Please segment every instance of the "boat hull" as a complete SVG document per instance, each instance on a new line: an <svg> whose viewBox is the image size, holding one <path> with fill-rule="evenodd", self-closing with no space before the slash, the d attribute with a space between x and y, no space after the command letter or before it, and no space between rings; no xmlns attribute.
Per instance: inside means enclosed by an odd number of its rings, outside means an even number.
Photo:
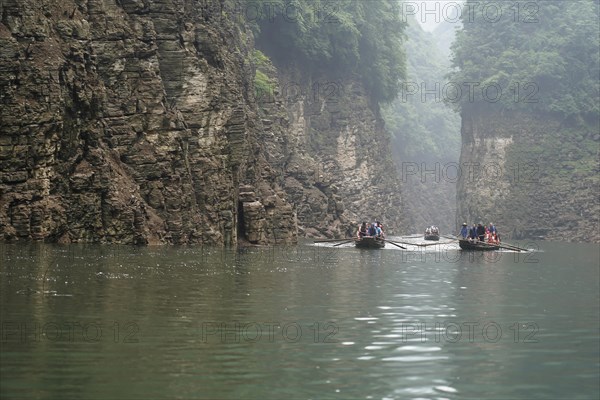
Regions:
<svg viewBox="0 0 600 400"><path fill-rule="evenodd" d="M440 236L438 235L425 235L424 238L424 240L437 241L439 241Z"/></svg>
<svg viewBox="0 0 600 400"><path fill-rule="evenodd" d="M367 236L360 239L355 239L355 245L357 248L368 249L379 249L385 247L385 241L381 239L378 239L374 237Z"/></svg>
<svg viewBox="0 0 600 400"><path fill-rule="evenodd" d="M480 242L472 242L468 240L459 240L459 245L462 250L473 251L488 251L499 250L499 246L489 244Z"/></svg>

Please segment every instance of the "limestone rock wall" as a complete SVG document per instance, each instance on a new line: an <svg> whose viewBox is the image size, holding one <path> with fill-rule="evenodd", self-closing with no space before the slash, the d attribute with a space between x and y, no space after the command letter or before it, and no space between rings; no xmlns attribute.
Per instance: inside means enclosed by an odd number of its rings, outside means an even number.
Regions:
<svg viewBox="0 0 600 400"><path fill-rule="evenodd" d="M200 0L0 0L0 235L4 240L27 239L70 242L235 244L243 222L239 218L238 187L248 181L256 187L257 201L265 198L265 224L277 222L281 241L296 240L295 220L291 205L282 199L273 199L276 193L261 174L265 162L255 138L262 125L256 118L252 87L253 67L247 59L251 41L240 26L226 19L226 1ZM266 243L273 235L263 234L258 241ZM252 164L254 173L240 174Z"/></svg>
<svg viewBox="0 0 600 400"><path fill-rule="evenodd" d="M252 33L239 21L231 20L233 2L221 0L0 0L0 240L38 240L61 242L234 245L240 243L266 244L295 242L299 235L340 237L353 234L359 221L381 219L390 233L403 231L403 220L400 187L379 113L355 77L328 78L304 74L301 68L269 71L277 90L270 101L255 97ZM291 94L289 82L311 89Z"/></svg>
<svg viewBox="0 0 600 400"><path fill-rule="evenodd" d="M463 111L461 164L462 174L457 186L457 226L464 222L471 224L475 222L495 223L505 238L600 242L599 220L600 206L598 201L599 175L598 153L600 138L596 121L565 120L553 115L535 115L531 113L478 111Z"/></svg>
<svg viewBox="0 0 600 400"><path fill-rule="evenodd" d="M265 68L264 72L273 78L276 85L273 95L259 96L258 100L263 118L270 118L263 133L265 140L267 158L278 176L278 183L287 197L296 207L299 233L311 237L347 237L355 234L357 227L362 221L371 222L377 219L383 223L388 234L398 234L406 231L405 207L402 201L400 183L391 154L389 137L385 131L378 107L371 104L359 80L351 76L310 75L295 69L282 67L278 71L274 68Z"/></svg>

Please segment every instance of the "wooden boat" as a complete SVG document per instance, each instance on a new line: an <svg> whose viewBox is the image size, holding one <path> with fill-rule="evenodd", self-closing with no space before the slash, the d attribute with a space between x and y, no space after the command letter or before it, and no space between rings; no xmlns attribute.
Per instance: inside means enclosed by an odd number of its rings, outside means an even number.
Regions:
<svg viewBox="0 0 600 400"><path fill-rule="evenodd" d="M459 240L459 245L462 250L475 251L484 251L499 250L500 246L483 242L473 242L468 240Z"/></svg>
<svg viewBox="0 0 600 400"><path fill-rule="evenodd" d="M439 241L440 238L439 229L438 227L432 225L432 226L425 229L424 234L424 240L437 241Z"/></svg>
<svg viewBox="0 0 600 400"><path fill-rule="evenodd" d="M365 236L359 239L355 239L355 245L357 248L370 249L377 249L385 247L385 241L382 239L377 238L372 236Z"/></svg>
<svg viewBox="0 0 600 400"><path fill-rule="evenodd" d="M425 234L424 236L424 240L439 241L440 235L438 234Z"/></svg>

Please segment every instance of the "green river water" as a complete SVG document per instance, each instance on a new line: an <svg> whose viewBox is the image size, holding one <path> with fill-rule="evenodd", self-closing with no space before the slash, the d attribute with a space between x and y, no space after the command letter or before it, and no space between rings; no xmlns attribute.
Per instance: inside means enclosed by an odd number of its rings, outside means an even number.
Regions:
<svg viewBox="0 0 600 400"><path fill-rule="evenodd" d="M5 399L33 398L48 399L499 399L598 399L600 395L599 274L599 248L594 245L543 242L521 243L535 252L462 253L454 244L404 250L389 245L383 250L359 250L349 246L316 246L309 242L294 246L236 249L177 247L136 247L88 245L2 244L0 266L0 398Z"/></svg>

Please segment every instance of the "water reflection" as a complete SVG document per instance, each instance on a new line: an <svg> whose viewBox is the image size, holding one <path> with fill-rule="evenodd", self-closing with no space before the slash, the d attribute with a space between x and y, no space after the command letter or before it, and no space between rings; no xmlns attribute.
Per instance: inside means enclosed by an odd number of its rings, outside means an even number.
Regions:
<svg viewBox="0 0 600 400"><path fill-rule="evenodd" d="M361 251L354 248L304 245L292 247L233 249L175 247L139 248L112 246L61 246L31 244L0 246L4 261L0 270L2 333L2 397L17 397L35 392L37 397L82 398L146 397L239 398L420 398L509 397L587 397L598 392L598 256L596 248L570 245L553 245L534 255L538 262L506 252L499 257L483 253L464 253L455 248Z"/></svg>

